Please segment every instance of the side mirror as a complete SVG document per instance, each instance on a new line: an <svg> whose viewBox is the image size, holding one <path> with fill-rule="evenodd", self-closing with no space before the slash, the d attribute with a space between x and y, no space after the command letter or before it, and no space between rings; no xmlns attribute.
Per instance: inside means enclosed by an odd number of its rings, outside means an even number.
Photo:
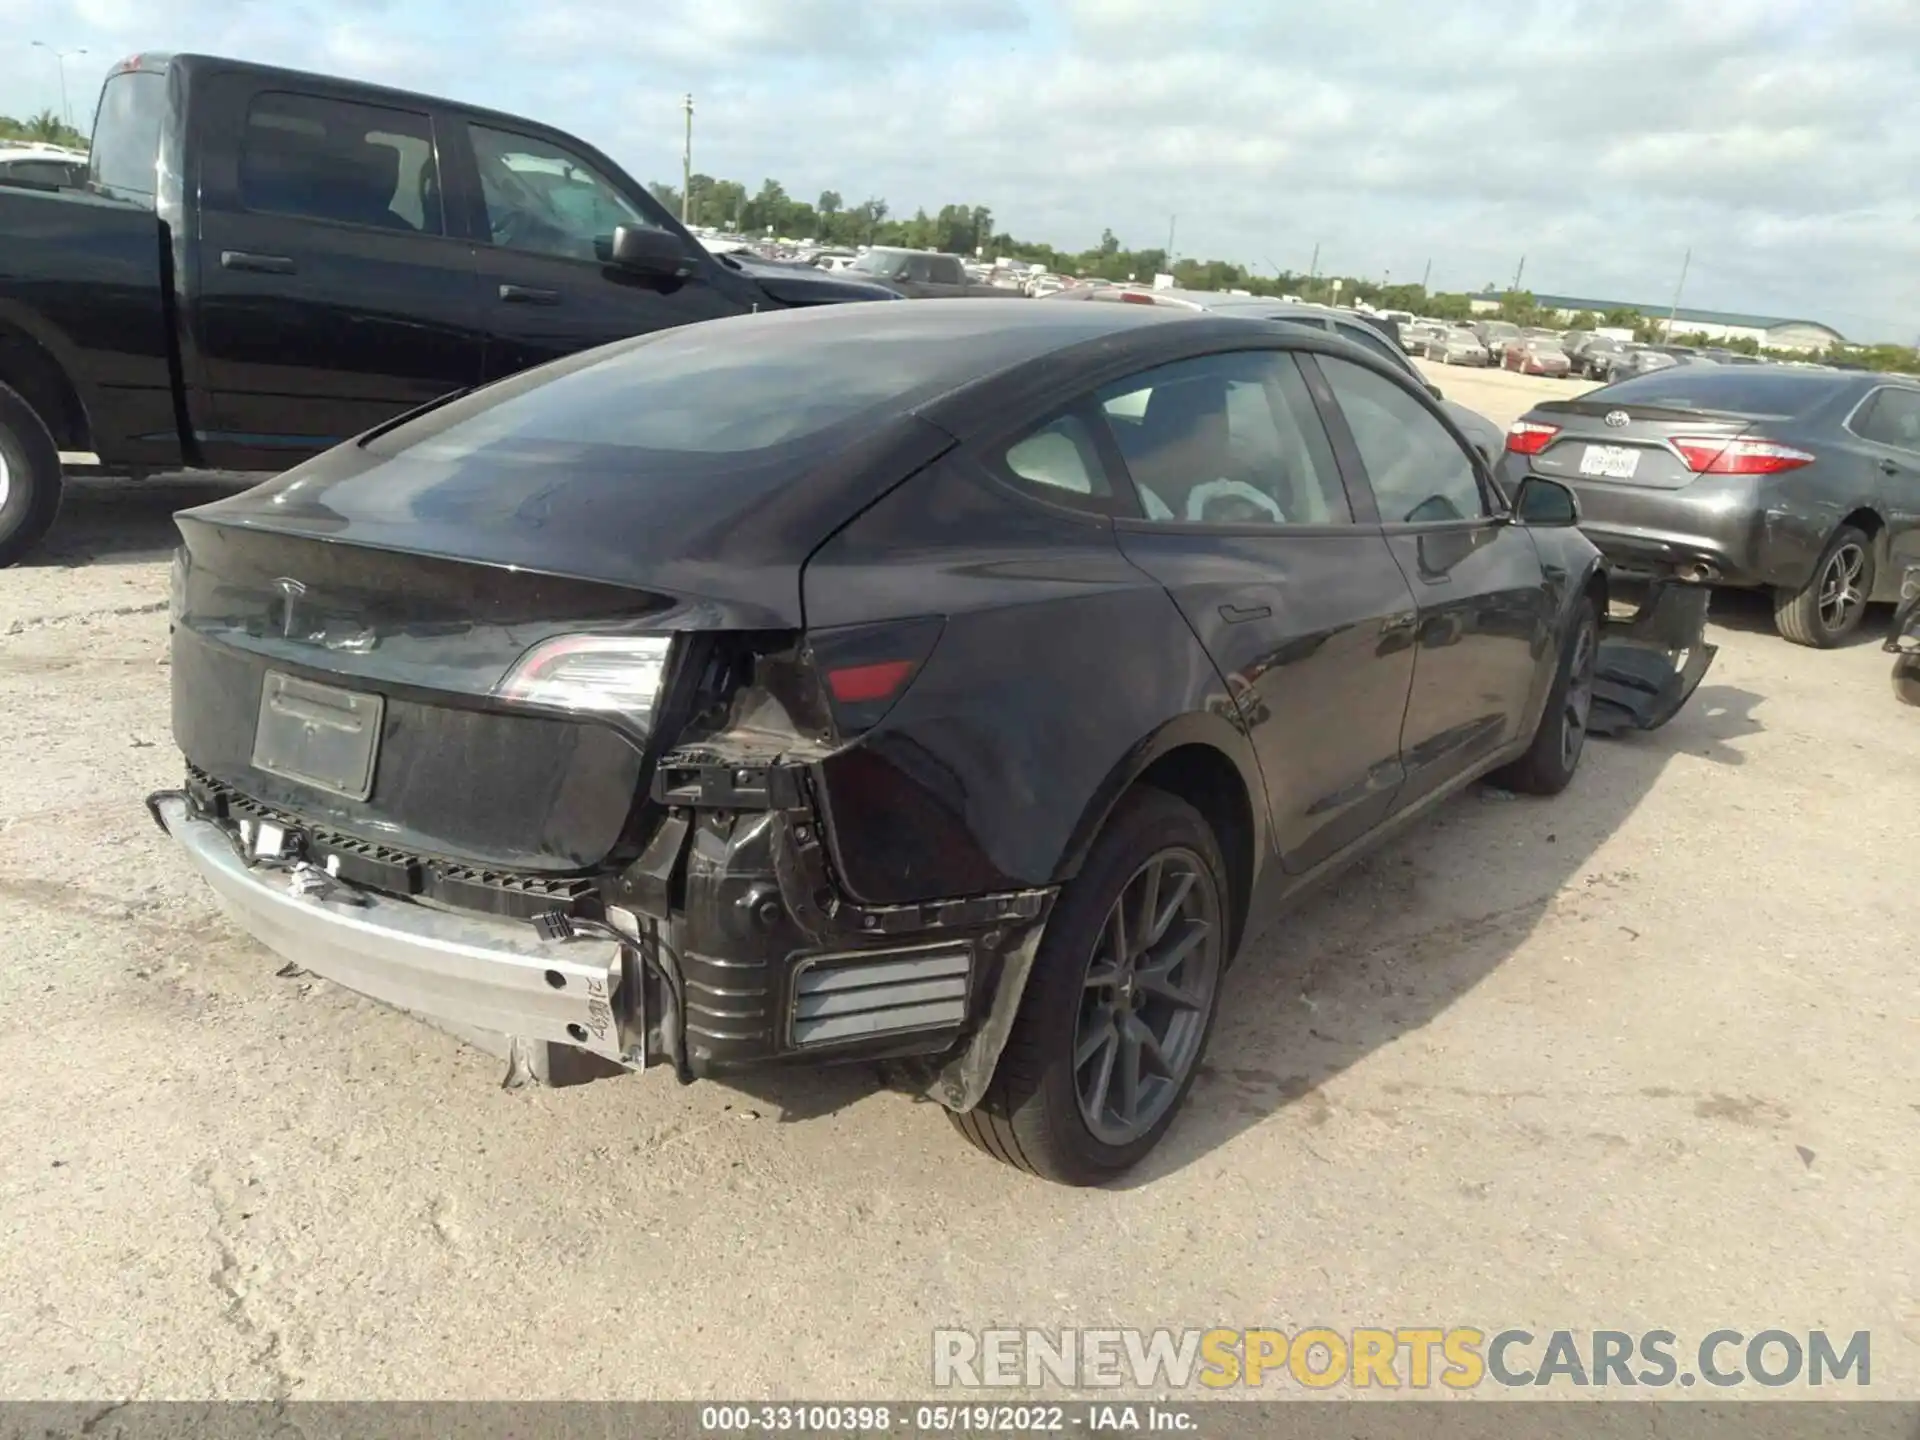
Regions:
<svg viewBox="0 0 1920 1440"><path fill-rule="evenodd" d="M685 275L690 265L690 258L678 237L667 231L649 227L621 225L614 230L609 253L610 263L641 273L673 276Z"/></svg>
<svg viewBox="0 0 1920 1440"><path fill-rule="evenodd" d="M1527 475L1520 483L1514 496L1513 509L1519 523L1538 528L1561 528L1577 526L1580 520L1578 499L1573 490L1560 482L1535 475Z"/></svg>

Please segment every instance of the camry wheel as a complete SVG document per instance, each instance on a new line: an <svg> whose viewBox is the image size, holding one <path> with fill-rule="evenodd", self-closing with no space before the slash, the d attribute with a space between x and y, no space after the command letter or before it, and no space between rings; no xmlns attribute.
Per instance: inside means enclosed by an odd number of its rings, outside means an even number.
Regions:
<svg viewBox="0 0 1920 1440"><path fill-rule="evenodd" d="M974 1110L952 1117L960 1131L987 1154L1044 1177L1067 1184L1098 1184L1139 1162L1163 1136L1193 1080L1213 1022L1227 951L1227 894L1219 845L1203 818L1187 803L1163 791L1141 788L1122 802L1076 878L1068 884L1048 924L1017 1020L986 1096Z"/></svg>
<svg viewBox="0 0 1920 1440"><path fill-rule="evenodd" d="M1829 542L1806 585L1797 591L1777 590L1775 598L1776 629L1791 642L1816 648L1831 648L1853 632L1861 623L1875 580L1872 539L1856 527L1842 525Z"/></svg>
<svg viewBox="0 0 1920 1440"><path fill-rule="evenodd" d="M56 443L36 414L19 394L0 384L0 566L9 565L29 552L51 527L59 506L62 490L62 474Z"/></svg>
<svg viewBox="0 0 1920 1440"><path fill-rule="evenodd" d="M1599 615L1592 597L1583 597L1572 620L1546 706L1528 751L1518 760L1494 773L1495 782L1517 792L1544 795L1558 794L1567 787L1579 765L1589 733L1599 641Z"/></svg>

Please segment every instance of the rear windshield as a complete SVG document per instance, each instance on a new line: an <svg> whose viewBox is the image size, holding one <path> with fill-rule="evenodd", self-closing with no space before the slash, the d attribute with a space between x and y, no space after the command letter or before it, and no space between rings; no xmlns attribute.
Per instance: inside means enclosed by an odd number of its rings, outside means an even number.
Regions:
<svg viewBox="0 0 1920 1440"><path fill-rule="evenodd" d="M1828 399L1848 382L1841 376L1759 367L1721 367L1696 363L1669 368L1616 383L1605 390L1608 399L1653 405L1668 404L1692 408L1763 414L1797 415Z"/></svg>
<svg viewBox="0 0 1920 1440"><path fill-rule="evenodd" d="M160 134L167 101L167 80L163 72L127 71L110 76L102 90L90 148L90 177L97 188L122 197L152 200L155 194Z"/></svg>
<svg viewBox="0 0 1920 1440"><path fill-rule="evenodd" d="M818 333L811 325L758 326L750 342L736 338L733 321L673 331L555 362L429 412L367 442L375 454L438 462L480 461L544 466L599 462L647 472L732 458L744 463L828 452L883 412L895 411L948 388L971 337L956 334L951 345L928 345L921 337Z"/></svg>

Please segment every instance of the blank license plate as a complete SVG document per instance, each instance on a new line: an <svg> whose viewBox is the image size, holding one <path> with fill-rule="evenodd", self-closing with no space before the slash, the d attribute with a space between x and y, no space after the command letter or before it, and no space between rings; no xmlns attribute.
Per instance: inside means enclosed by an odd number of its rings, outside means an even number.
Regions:
<svg viewBox="0 0 1920 1440"><path fill-rule="evenodd" d="M272 670L265 675L252 758L255 768L355 800L365 800L371 793L384 703L382 697L317 684Z"/></svg>
<svg viewBox="0 0 1920 1440"><path fill-rule="evenodd" d="M1616 478L1631 478L1635 473L1640 456L1638 448L1625 446L1588 445L1583 452L1578 469L1582 475Z"/></svg>

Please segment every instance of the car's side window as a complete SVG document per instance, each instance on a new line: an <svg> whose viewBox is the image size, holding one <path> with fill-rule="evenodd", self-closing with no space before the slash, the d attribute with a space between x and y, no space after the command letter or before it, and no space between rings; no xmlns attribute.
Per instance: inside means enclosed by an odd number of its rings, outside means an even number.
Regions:
<svg viewBox="0 0 1920 1440"><path fill-rule="evenodd" d="M1920 389L1888 387L1879 390L1854 422L1854 429L1866 440L1920 453Z"/></svg>
<svg viewBox="0 0 1920 1440"><path fill-rule="evenodd" d="M240 148L239 185L241 204L248 210L418 233L443 234L443 220L431 122L424 114L294 93L266 92L252 99Z"/></svg>
<svg viewBox="0 0 1920 1440"><path fill-rule="evenodd" d="M1470 455L1438 418L1400 384L1356 364L1330 356L1320 356L1317 361L1349 427L1374 492L1381 518L1387 524L1461 521L1481 518L1489 513Z"/></svg>
<svg viewBox="0 0 1920 1440"><path fill-rule="evenodd" d="M908 258L906 279L916 283L930 283L937 279L934 266L931 257L923 255L914 255Z"/></svg>
<svg viewBox="0 0 1920 1440"><path fill-rule="evenodd" d="M1113 509L1114 485L1101 459L1098 444L1083 413L1071 412L1055 417L1012 442L1001 451L997 465L1003 479L1032 494L1058 504L1074 505L1107 513Z"/></svg>
<svg viewBox="0 0 1920 1440"><path fill-rule="evenodd" d="M467 127L474 151L491 241L504 248L589 261L606 258L615 228L624 225L663 229L584 160L549 142L469 122Z"/></svg>
<svg viewBox="0 0 1920 1440"><path fill-rule="evenodd" d="M1144 517L1161 522L1244 525L1319 525L1352 523L1352 514L1327 437L1295 358L1283 351L1243 351L1179 362L1106 386L1097 397L1134 482Z"/></svg>
<svg viewBox="0 0 1920 1440"><path fill-rule="evenodd" d="M1407 366L1403 356L1395 351L1385 338L1363 326L1336 322L1335 331L1340 337L1374 352L1397 368L1405 370Z"/></svg>

